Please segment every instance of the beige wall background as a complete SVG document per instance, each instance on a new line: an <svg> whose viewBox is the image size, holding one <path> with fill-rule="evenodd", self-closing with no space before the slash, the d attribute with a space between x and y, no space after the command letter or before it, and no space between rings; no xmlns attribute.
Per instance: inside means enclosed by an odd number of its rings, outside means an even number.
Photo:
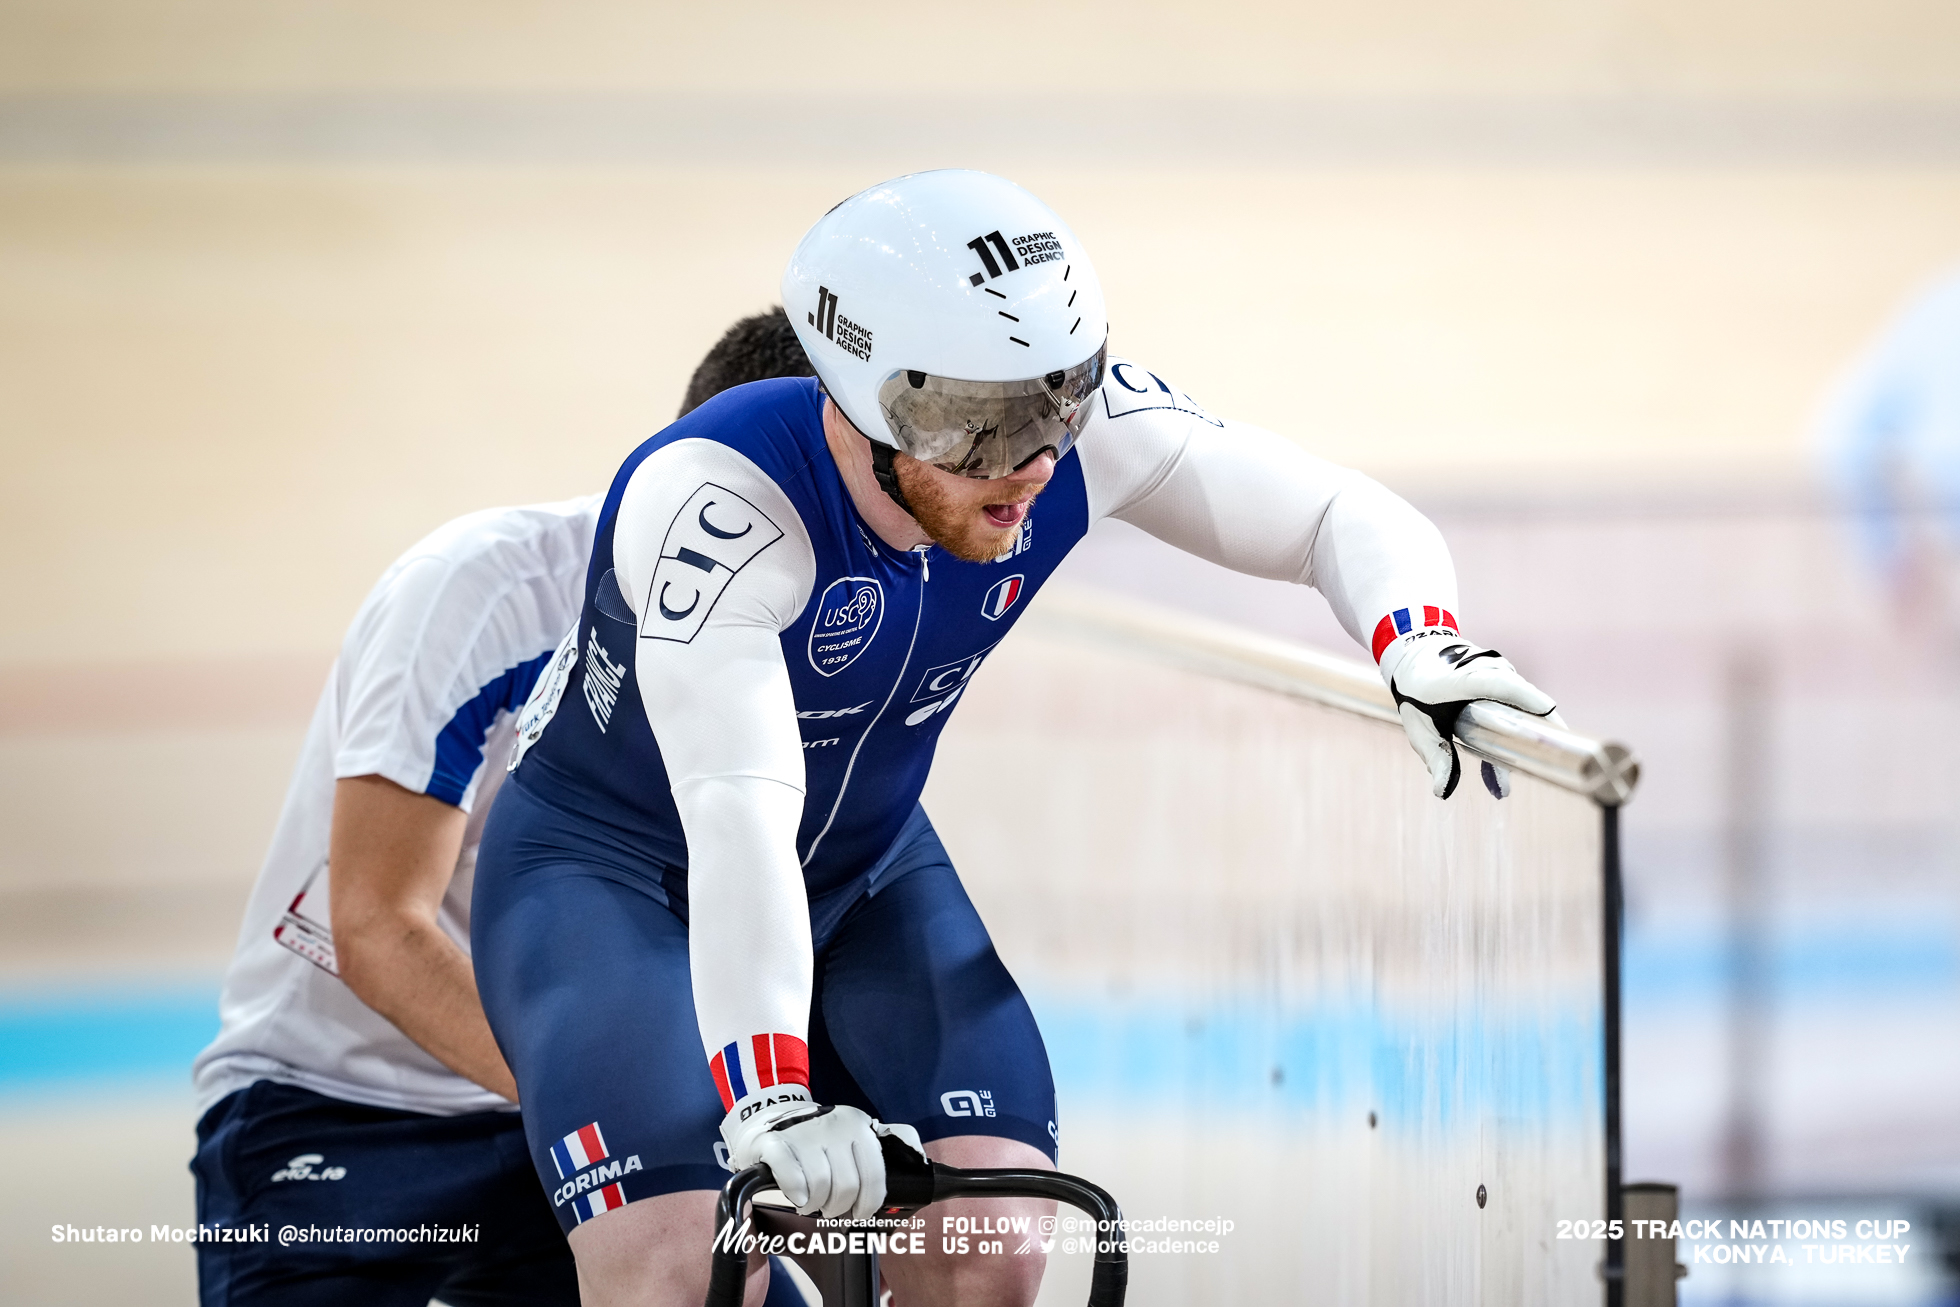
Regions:
<svg viewBox="0 0 1960 1307"><path fill-rule="evenodd" d="M1115 342L1211 404L1418 492L1557 496L1574 487L1786 485L1807 475L1807 417L1830 378L1906 294L1960 255L1960 9L1934 3L1547 2L1340 4L796 5L42 2L0 2L0 560L0 894L202 886L228 903L252 876L313 691L355 606L388 559L445 517L489 504L561 497L601 487L625 452L668 419L694 362L730 319L772 303L780 267L801 230L841 195L906 169L957 164L1006 171L1050 200L1094 250L1111 302ZM74 921L64 898L15 920Z"/></svg>
<svg viewBox="0 0 1960 1307"><path fill-rule="evenodd" d="M1230 92L1530 95L1613 91L1720 96L1951 97L1960 13L1938 0L1515 0L1179 4L1168 0L1057 4L1010 0L984 9L937 0L867 0L845 7L766 3L706 7L668 3L418 0L299 0L274 8L239 0L189 0L163 7L143 0L13 0L0 15L0 85L31 91L410 89L852 90L969 97L1088 88L1145 92L1194 86Z"/></svg>

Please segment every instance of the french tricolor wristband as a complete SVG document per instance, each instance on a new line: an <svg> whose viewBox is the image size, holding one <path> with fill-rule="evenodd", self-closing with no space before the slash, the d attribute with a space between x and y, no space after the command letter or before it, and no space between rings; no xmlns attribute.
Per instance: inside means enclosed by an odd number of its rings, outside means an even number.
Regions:
<svg viewBox="0 0 1960 1307"><path fill-rule="evenodd" d="M1372 639L1372 654L1378 664L1386 648L1398 638L1419 628L1443 628L1454 634L1458 633L1457 621L1449 610L1435 606L1412 607L1395 610L1383 616L1375 629Z"/></svg>
<svg viewBox="0 0 1960 1307"><path fill-rule="evenodd" d="M806 1043L803 1039L787 1034L756 1034L747 1041L732 1041L710 1057L710 1069L725 1111L732 1111L736 1102L759 1090L787 1084L809 1085L809 1061Z"/></svg>

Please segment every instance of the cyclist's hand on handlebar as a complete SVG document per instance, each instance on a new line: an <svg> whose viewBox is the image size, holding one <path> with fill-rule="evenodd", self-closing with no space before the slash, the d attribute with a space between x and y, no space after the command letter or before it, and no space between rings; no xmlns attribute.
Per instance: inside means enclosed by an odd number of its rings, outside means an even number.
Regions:
<svg viewBox="0 0 1960 1307"><path fill-rule="evenodd" d="M728 1113L721 1128L733 1164L738 1170L759 1162L769 1164L778 1188L800 1213L862 1220L874 1214L885 1202L886 1178L879 1136L894 1136L924 1156L915 1128L907 1125L887 1125L850 1106L818 1106L799 1085L785 1085L750 1096Z"/></svg>
<svg viewBox="0 0 1960 1307"><path fill-rule="evenodd" d="M1462 767L1453 738L1459 713L1473 700L1491 700L1549 720L1552 725L1564 727L1552 698L1523 678L1499 652L1467 642L1445 627L1420 628L1384 651L1381 662L1408 739L1430 772L1433 795L1446 799L1455 791ZM1500 799L1509 793L1508 775L1492 763L1483 764L1484 784Z"/></svg>

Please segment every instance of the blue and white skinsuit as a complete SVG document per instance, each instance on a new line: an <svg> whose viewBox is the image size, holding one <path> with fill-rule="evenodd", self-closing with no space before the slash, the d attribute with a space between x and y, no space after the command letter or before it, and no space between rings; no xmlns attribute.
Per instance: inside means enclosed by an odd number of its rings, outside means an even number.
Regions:
<svg viewBox="0 0 1960 1307"><path fill-rule="evenodd" d="M1055 1152L1054 1092L1039 1034L918 804L938 738L965 685L1093 522L1112 515L1227 568L1319 588L1358 643L1395 609L1456 606L1455 572L1434 526L1376 482L1313 457L1278 435L1214 417L1139 365L1115 358L1080 438L1029 512L1014 550L986 564L961 561L936 546L901 552L882 542L859 517L822 433L822 395L814 379L763 381L723 393L637 448L620 469L602 508L581 617L519 719L521 758L490 819L478 860L471 938L484 1008L518 1082L533 1158L566 1228L635 1199L722 1184L718 1126L732 1099L780 1080L806 1080L818 1102L848 1103L932 1138L985 1133ZM593 1125L605 1158L581 1166L571 1140ZM1399 641L1381 659L1391 675Z"/></svg>

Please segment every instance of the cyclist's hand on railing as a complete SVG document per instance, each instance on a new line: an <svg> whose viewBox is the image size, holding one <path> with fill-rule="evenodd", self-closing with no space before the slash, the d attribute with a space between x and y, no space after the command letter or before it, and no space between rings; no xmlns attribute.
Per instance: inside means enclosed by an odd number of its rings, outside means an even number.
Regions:
<svg viewBox="0 0 1960 1307"><path fill-rule="evenodd" d="M738 1103L724 1120L721 1131L737 1170L759 1163L767 1163L783 1196L801 1213L863 1220L884 1204L887 1176L879 1137L892 1136L924 1156L916 1131L907 1125L887 1125L850 1106L821 1106L795 1093L797 1086L781 1086Z"/></svg>
<svg viewBox="0 0 1960 1307"><path fill-rule="evenodd" d="M1441 629L1426 629L1403 638L1402 647L1382 658L1385 669L1393 665L1388 680L1406 735L1428 769L1435 797L1448 798L1457 786L1462 768L1453 738L1457 717L1468 703L1480 699L1499 702L1560 725L1554 700L1529 682L1497 651L1477 646ZM1486 763L1485 784L1501 797L1508 792L1508 776L1499 768Z"/></svg>

